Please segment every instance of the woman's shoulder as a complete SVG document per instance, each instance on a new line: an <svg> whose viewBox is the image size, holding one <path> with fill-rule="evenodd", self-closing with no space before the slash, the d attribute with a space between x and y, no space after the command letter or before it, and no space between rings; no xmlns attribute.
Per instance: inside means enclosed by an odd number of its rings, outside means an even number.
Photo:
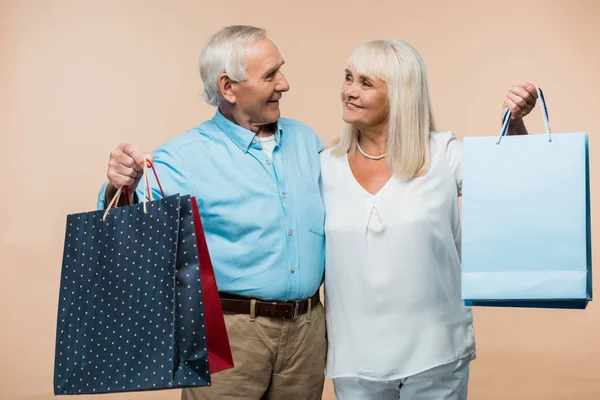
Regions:
<svg viewBox="0 0 600 400"><path fill-rule="evenodd" d="M430 136L433 141L441 143L448 143L454 140L457 140L457 137L455 133L451 131L444 131L442 132L430 132Z"/></svg>
<svg viewBox="0 0 600 400"><path fill-rule="evenodd" d="M345 155L340 155L336 150L336 146L329 146L324 149L320 154L321 168L322 177L324 181L329 181L340 174L344 174L344 163L346 159Z"/></svg>
<svg viewBox="0 0 600 400"><path fill-rule="evenodd" d="M443 132L431 132L430 135L432 141L436 148L448 153L458 148L460 150L462 147L462 143L457 137L455 133L451 131L445 131Z"/></svg>
<svg viewBox="0 0 600 400"><path fill-rule="evenodd" d="M330 145L325 147L321 152L320 154L321 162L324 163L329 163L334 162L340 159L342 157L339 157L336 153L336 145L334 144L335 145Z"/></svg>

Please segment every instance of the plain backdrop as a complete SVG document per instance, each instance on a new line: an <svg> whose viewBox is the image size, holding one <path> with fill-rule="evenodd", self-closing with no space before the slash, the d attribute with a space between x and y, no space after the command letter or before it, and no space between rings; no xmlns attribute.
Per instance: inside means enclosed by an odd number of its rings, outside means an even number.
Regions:
<svg viewBox="0 0 600 400"><path fill-rule="evenodd" d="M0 399L52 399L52 379L58 290L66 214L94 209L97 190L105 178L109 153L121 142L131 142L146 151L213 116L215 110L202 101L197 59L209 36L224 25L251 24L266 28L287 62L283 70L292 86L281 102L283 115L308 123L327 144L336 138L341 128L339 94L345 61L355 46L372 39L395 38L406 40L417 48L427 63L435 116L440 130L453 130L459 137L498 134L502 100L508 86L528 80L544 89L554 132L585 131L590 135L594 258L600 238L597 142L600 76L600 1L375 1L308 0L304 1L80 0L0 0L0 170L1 174L0 220L1 307L0 374ZM491 309L474 310L478 358L472 365L470 400L600 399L600 308L592 302L586 311ZM179 390L111 396L101 398L178 400ZM531 133L544 132L539 106L526 120ZM335 398L328 381L323 399Z"/></svg>

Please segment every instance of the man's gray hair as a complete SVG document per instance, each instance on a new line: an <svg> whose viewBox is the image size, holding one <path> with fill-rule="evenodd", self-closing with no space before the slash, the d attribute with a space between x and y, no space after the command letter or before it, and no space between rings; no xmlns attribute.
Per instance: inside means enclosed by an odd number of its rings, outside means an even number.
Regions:
<svg viewBox="0 0 600 400"><path fill-rule="evenodd" d="M246 80L246 64L245 60L246 52L245 46L266 37L266 30L252 26L238 25L232 26L224 27L212 36L201 53L199 65L201 77L204 85L203 96L206 101L216 107L221 96L218 86L218 78L222 73L226 73L232 80L240 82Z"/></svg>

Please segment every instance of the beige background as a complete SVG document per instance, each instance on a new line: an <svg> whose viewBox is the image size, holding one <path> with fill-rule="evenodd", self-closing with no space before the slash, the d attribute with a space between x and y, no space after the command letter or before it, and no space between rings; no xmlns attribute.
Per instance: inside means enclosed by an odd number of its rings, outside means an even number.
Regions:
<svg viewBox="0 0 600 400"><path fill-rule="evenodd" d="M595 260L598 256L600 217L597 187L600 148L597 143L600 76L600 2L596 1L438 1L233 1L229 0L207 1L112 0L108 1L0 0L0 116L2 185L0 215L0 244L1 282L0 399L51 399L55 319L66 213L94 209L97 189L104 179L109 152L124 140L150 151L169 138L211 117L214 111L199 98L201 87L196 60L209 35L226 24L245 23L266 27L288 63L284 68L292 88L282 101L284 115L301 120L313 127L327 143L340 131L340 107L338 96L345 60L356 45L375 38L402 38L417 47L428 65L434 109L440 129L452 129L460 136L498 134L502 98L509 85L528 80L545 88L554 132L583 131L590 133ZM475 309L478 360L472 364L471 399L600 399L600 308L592 302L586 311ZM178 391L115 396L124 399L178 399ZM543 132L539 107L526 121L532 132ZM329 382L324 399L333 399Z"/></svg>

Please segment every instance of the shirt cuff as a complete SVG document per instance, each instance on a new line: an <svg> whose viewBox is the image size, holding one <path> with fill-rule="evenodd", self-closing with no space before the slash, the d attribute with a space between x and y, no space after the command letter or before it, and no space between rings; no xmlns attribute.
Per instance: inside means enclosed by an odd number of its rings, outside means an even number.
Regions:
<svg viewBox="0 0 600 400"><path fill-rule="evenodd" d="M107 180L101 187L99 193L98 192L97 205L97 209L99 210L105 210L108 204L106 200L105 195L106 189L109 183ZM137 204L141 201L139 201L139 196L136 189L133 195L133 203L131 204Z"/></svg>

